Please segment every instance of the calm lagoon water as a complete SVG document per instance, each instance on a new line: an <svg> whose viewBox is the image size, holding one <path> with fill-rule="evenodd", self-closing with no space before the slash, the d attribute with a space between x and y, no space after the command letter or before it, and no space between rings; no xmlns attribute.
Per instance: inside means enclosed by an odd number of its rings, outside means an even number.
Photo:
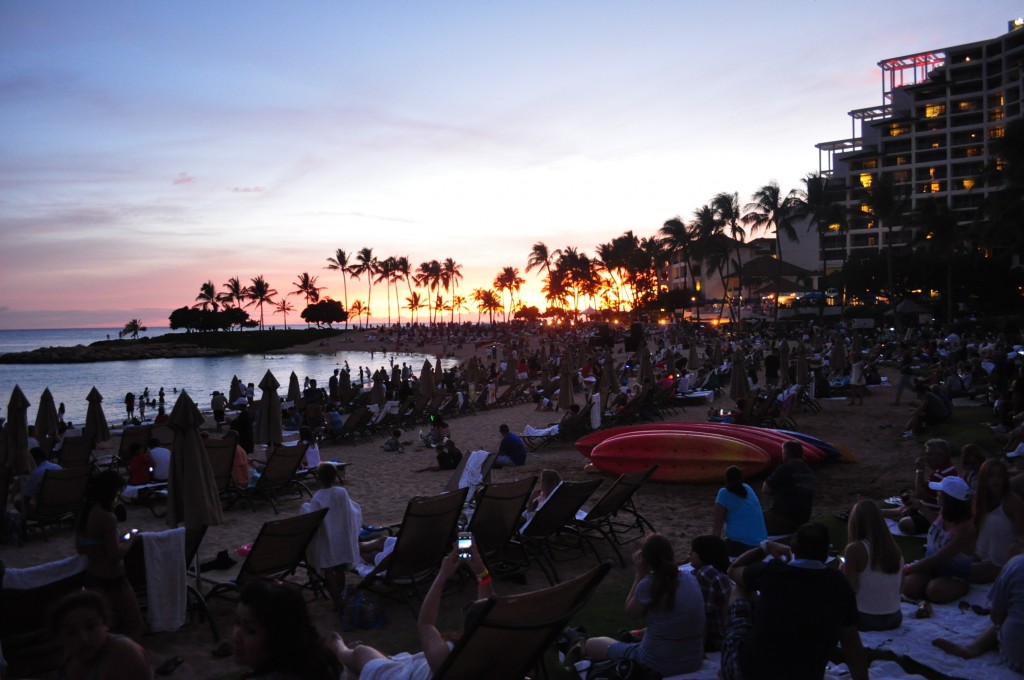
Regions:
<svg viewBox="0 0 1024 680"><path fill-rule="evenodd" d="M15 385L19 385L29 401L29 423L35 421L35 409L43 390L48 387L57 403L64 402L66 409L66 418L77 424L83 423L88 403L85 398L94 385L104 397L104 410L111 425L119 424L125 419L124 396L129 390L139 396L147 386L151 397L155 399L160 387L164 388L169 410L176 397L175 390L186 390L202 409L207 409L213 390L228 392L232 377L236 376L243 382L258 385L267 370L271 370L281 385L278 394L285 395L290 374L293 370L301 381L308 376L324 387L336 368L344 368L346 360L356 381L360 365L371 372L377 368L406 363L418 374L425 359L435 362L435 357L422 354L346 351L332 353L268 354L202 358L183 358L67 364L0 364L0 416L6 417L7 402ZM0 330L0 353L27 351L41 347L86 345L110 337L116 339L118 329L64 329L60 330ZM444 359L441 366L448 368L455 365L455 359ZM161 332L146 332L146 336L153 337ZM262 394L257 386L256 399Z"/></svg>

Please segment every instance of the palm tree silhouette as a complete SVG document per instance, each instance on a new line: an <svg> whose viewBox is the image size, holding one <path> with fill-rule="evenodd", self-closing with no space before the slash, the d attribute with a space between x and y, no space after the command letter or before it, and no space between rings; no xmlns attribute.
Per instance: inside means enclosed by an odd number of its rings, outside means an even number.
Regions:
<svg viewBox="0 0 1024 680"><path fill-rule="evenodd" d="M358 251L355 257L355 262L352 266L351 272L356 279L360 278L365 275L367 279L368 287L368 299L362 310L365 314L367 318L367 325L369 325L372 294L373 278L377 271L378 265L377 259L373 254L373 248L365 247Z"/></svg>
<svg viewBox="0 0 1024 680"><path fill-rule="evenodd" d="M352 263L349 254L344 250L339 248L333 257L327 258L327 264L326 269L342 272L344 303L347 312L349 305L347 295L347 280L350 267ZM346 327L349 324L346 318Z"/></svg>
<svg viewBox="0 0 1024 680"><path fill-rule="evenodd" d="M746 212L742 219L747 224L751 225L752 230L765 230L774 229L776 246L777 268L774 285L774 318L778 321L779 309L778 301L783 260L782 241L783 235L794 241L799 240L792 221L796 195L794 190L783 196L778 183L773 180L755 191L752 197L752 202L745 207Z"/></svg>
<svg viewBox="0 0 1024 680"><path fill-rule="evenodd" d="M454 299L459 283L463 278L461 271L462 265L457 263L450 257L445 259L441 265L441 269L446 283L445 285L446 291L450 283L452 290L453 302L451 306L452 308L451 322L454 323L455 304Z"/></svg>
<svg viewBox="0 0 1024 680"><path fill-rule="evenodd" d="M288 312L294 312L296 308L285 298L283 298L274 304L274 308L276 312L282 314L284 320L285 330L288 330L287 317Z"/></svg>
<svg viewBox="0 0 1024 680"><path fill-rule="evenodd" d="M138 318L134 318L129 321L119 333L119 339L130 335L132 339L138 339L139 333L147 331L147 329Z"/></svg>
<svg viewBox="0 0 1024 680"><path fill-rule="evenodd" d="M273 296L279 293L269 285L262 275L251 278L251 285L246 289L247 293L246 297L250 301L248 306L257 305L260 313L260 329L263 330L264 326L264 318L263 305L273 303Z"/></svg>

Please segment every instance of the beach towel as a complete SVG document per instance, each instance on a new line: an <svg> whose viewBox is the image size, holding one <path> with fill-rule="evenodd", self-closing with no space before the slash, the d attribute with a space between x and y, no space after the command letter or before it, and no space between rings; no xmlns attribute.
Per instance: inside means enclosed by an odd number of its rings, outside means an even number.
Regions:
<svg viewBox="0 0 1024 680"><path fill-rule="evenodd" d="M147 589L147 620L153 632L175 631L186 623L186 602L185 527L179 527L159 532L142 532L139 537L143 540Z"/></svg>
<svg viewBox="0 0 1024 680"><path fill-rule="evenodd" d="M327 489L321 489L314 494L310 502L303 504L300 512L307 513L323 508L329 509L315 536L307 548L307 558L314 567L322 569L345 565L357 565L361 562L358 541L362 523L361 507L351 499L346 489L338 485Z"/></svg>
<svg viewBox="0 0 1024 680"><path fill-rule="evenodd" d="M489 454L486 450L477 450L470 453L460 478L458 488L470 488L467 498L472 498L476 487L483 482L482 466Z"/></svg>
<svg viewBox="0 0 1024 680"><path fill-rule="evenodd" d="M3 589L26 590L42 587L68 578L86 570L87 560L84 555L76 555L59 560L25 568L7 568L3 573L2 585Z"/></svg>

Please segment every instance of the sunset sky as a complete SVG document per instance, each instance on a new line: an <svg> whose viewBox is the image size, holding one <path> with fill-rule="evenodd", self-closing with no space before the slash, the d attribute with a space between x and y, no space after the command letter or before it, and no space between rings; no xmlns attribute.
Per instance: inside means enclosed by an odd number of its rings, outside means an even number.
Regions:
<svg viewBox="0 0 1024 680"><path fill-rule="evenodd" d="M172 308L192 304L202 282L263 276L283 295L303 271L317 276L333 298L343 299L341 276L323 268L336 249L372 248L378 257L407 255L412 263L451 257L463 265L462 291L489 285L502 265L524 269L531 244L573 245L588 253L627 230L648 237L673 215L687 218L718 191L738 191L744 203L756 188L775 178L787 191L819 165L816 143L850 136L849 110L881 103L881 59L996 37L1024 7L1008 0L815 2L549 1L159 1L3 0L0 11L0 329L120 326L132 318L162 329ZM385 317L383 286L373 288L374 317ZM366 281L349 283L349 299L366 299ZM543 307L533 273L523 296Z"/></svg>

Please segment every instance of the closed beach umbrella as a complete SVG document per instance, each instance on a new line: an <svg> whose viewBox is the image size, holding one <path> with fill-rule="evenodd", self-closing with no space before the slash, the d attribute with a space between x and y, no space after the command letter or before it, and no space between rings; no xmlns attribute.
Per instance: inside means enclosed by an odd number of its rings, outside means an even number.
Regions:
<svg viewBox="0 0 1024 680"><path fill-rule="evenodd" d="M420 375L420 395L426 397L432 397L435 390L434 375L431 364L429 360L425 360Z"/></svg>
<svg viewBox="0 0 1024 680"><path fill-rule="evenodd" d="M397 387L401 381L401 368L396 365L392 365L392 368L390 380L393 389L397 389Z"/></svg>
<svg viewBox="0 0 1024 680"><path fill-rule="evenodd" d="M515 385L518 381L518 377L515 364L510 358L506 363L506 369L503 378L505 383L509 385Z"/></svg>
<svg viewBox="0 0 1024 680"><path fill-rule="evenodd" d="M102 405L103 397L94 386L87 397L88 404L83 434L86 443L94 450L100 443L110 439L110 431Z"/></svg>
<svg viewBox="0 0 1024 680"><path fill-rule="evenodd" d="M690 344L688 358L687 368L691 371L697 371L700 367L696 342L695 338Z"/></svg>
<svg viewBox="0 0 1024 680"><path fill-rule="evenodd" d="M716 341L714 346L713 353L713 366L718 367L723 364L723 351L722 346L720 341Z"/></svg>
<svg viewBox="0 0 1024 680"><path fill-rule="evenodd" d="M281 404L277 390L280 384L270 370L267 371L258 386L262 391L256 431L256 442L263 444L276 444L283 442L283 432Z"/></svg>
<svg viewBox="0 0 1024 680"><path fill-rule="evenodd" d="M560 364L559 383L559 395L557 405L558 409L568 410L574 402L572 383L572 370L568 353L563 353L562 359Z"/></svg>
<svg viewBox="0 0 1024 680"><path fill-rule="evenodd" d="M600 379L599 392L602 405L608 405L609 394L617 391L617 384L614 366L614 360L610 352L606 356L602 367L602 371Z"/></svg>
<svg viewBox="0 0 1024 680"><path fill-rule="evenodd" d="M174 432L168 488L167 521L169 526L176 527L184 521L186 527L213 526L223 523L223 515L216 482L199 429L205 419L184 389L180 394L169 417L169 424Z"/></svg>
<svg viewBox="0 0 1024 680"><path fill-rule="evenodd" d="M434 383L435 389L440 388L444 383L444 372L441 363L441 356L436 357L436 362L434 366Z"/></svg>
<svg viewBox="0 0 1024 680"><path fill-rule="evenodd" d="M742 350L737 348L733 355L730 377L730 382L729 395L731 400L736 401L747 396L749 392L749 387L744 366L744 356Z"/></svg>
<svg viewBox="0 0 1024 680"><path fill-rule="evenodd" d="M287 393L287 401L291 402L297 407L302 396L299 380L296 373L293 370L290 375Z"/></svg>
<svg viewBox="0 0 1024 680"><path fill-rule="evenodd" d="M802 385L807 385L809 381L809 369L806 351L802 344L797 349L796 376L797 384Z"/></svg>
<svg viewBox="0 0 1024 680"><path fill-rule="evenodd" d="M7 463L16 475L27 474L35 468L34 461L29 453L28 444L28 431L27 410L30 404L18 385L14 385L7 409L7 422L5 430L6 435Z"/></svg>
<svg viewBox="0 0 1024 680"><path fill-rule="evenodd" d="M841 374L844 370L846 366L846 359L845 344L841 336L837 336L831 349L830 358L830 367Z"/></svg>
<svg viewBox="0 0 1024 680"><path fill-rule="evenodd" d="M654 375L653 361L648 347L646 342L642 342L639 352L639 363L638 382L642 387L653 381Z"/></svg>
<svg viewBox="0 0 1024 680"><path fill-rule="evenodd" d="M51 450L59 432L59 420L53 396L49 389L45 388L41 396L35 420L35 429L36 437L47 450Z"/></svg>

